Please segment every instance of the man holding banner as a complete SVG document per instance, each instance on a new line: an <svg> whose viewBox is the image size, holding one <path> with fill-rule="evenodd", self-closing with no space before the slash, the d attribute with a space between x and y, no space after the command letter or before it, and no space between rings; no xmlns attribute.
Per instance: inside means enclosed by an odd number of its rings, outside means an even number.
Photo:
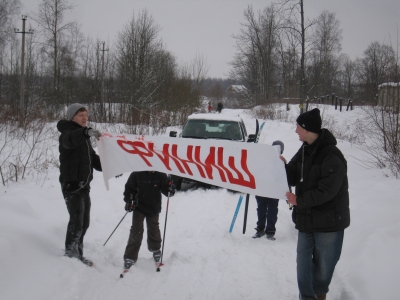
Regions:
<svg viewBox="0 0 400 300"><path fill-rule="evenodd" d="M286 192L288 202L294 205L292 218L298 230L297 255L297 277L300 299L310 299L325 300L336 264L339 260L341 253L345 228L349 227L350 221L349 200L347 170L347 163L342 153L336 146L336 139L328 129L321 129L322 122L319 109L315 108L298 116L296 132L299 136L299 140L303 142L302 146L286 166L287 178L290 186L296 186L296 194Z"/></svg>

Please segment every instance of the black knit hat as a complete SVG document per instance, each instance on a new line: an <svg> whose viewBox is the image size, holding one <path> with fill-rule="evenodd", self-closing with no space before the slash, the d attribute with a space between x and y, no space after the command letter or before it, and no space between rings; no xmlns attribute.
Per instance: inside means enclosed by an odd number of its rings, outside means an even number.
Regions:
<svg viewBox="0 0 400 300"><path fill-rule="evenodd" d="M318 133L318 135L321 131L322 122L320 114L320 110L317 108L312 109L312 110L299 115L299 116L296 120L297 123L304 129L310 132Z"/></svg>

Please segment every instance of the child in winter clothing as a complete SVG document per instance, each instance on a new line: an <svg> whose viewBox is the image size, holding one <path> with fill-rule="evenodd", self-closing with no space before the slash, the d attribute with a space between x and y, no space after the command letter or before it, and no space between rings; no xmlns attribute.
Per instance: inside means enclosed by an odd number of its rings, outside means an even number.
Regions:
<svg viewBox="0 0 400 300"><path fill-rule="evenodd" d="M154 171L142 171L140 172L132 172L125 186L124 196L125 206L125 210L129 212L133 211L132 224L128 241L124 255L124 265L125 269L129 269L137 261L138 255L143 237L144 227L144 220L146 220L147 230L147 242L148 250L153 253L153 258L157 263L161 257L161 236L159 226L159 215L161 211L161 193L167 196L172 197L175 193L175 186L168 179L166 174Z"/></svg>
<svg viewBox="0 0 400 300"><path fill-rule="evenodd" d="M258 220L255 234L252 238L260 238L266 234L267 239L271 240L275 240L275 234L276 230L275 225L277 221L278 209L278 205L279 199L269 198L268 197L256 196L257 204L257 212ZM271 144L274 146L276 145L280 146L280 154L282 154L284 149L284 144L280 141L275 141Z"/></svg>

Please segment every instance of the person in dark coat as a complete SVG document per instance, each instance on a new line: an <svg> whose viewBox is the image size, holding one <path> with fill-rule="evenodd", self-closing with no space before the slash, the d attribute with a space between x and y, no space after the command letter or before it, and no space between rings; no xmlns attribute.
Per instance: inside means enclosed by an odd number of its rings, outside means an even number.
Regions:
<svg viewBox="0 0 400 300"><path fill-rule="evenodd" d="M159 227L159 215L161 211L161 204L162 194L168 197L172 197L175 193L175 186L168 179L166 174L154 171L141 171L131 173L125 186L124 196L125 206L125 210L129 212L133 211L132 224L129 237L123 258L124 258L124 268L128 269L136 263L143 237L144 229L144 220L146 220L147 230L147 246L149 251L153 253L153 258L157 263L161 257L161 235Z"/></svg>
<svg viewBox="0 0 400 300"><path fill-rule="evenodd" d="M223 105L220 101L217 105L217 112L220 113L221 113L221 112L223 108Z"/></svg>
<svg viewBox="0 0 400 300"><path fill-rule="evenodd" d="M101 134L100 132L87 126L88 116L88 111L84 106L78 103L74 103L67 108L67 120L60 120L57 124L57 129L61 134L59 138L60 181L62 191L69 215L69 221L67 229L65 244L65 255L69 257L73 257L77 258L88 265L94 265L91 261L83 257L83 240L90 223L90 212L91 202L89 193L90 191L90 183L93 178L93 170L102 171L100 159L93 149L90 142L90 137L100 138Z"/></svg>
<svg viewBox="0 0 400 300"><path fill-rule="evenodd" d="M259 196L255 196L257 203L257 215L258 219L257 223L257 227L255 228L256 232L252 238L260 238L266 234L267 239L274 241L275 240L276 226L275 227L278 217L278 209L279 199L272 198ZM284 150L284 145L281 141L277 140L272 143L272 146L279 146L280 156Z"/></svg>
<svg viewBox="0 0 400 300"><path fill-rule="evenodd" d="M297 255L297 276L300 299L315 299L322 300L326 298L335 267L340 257L343 243L344 231L350 224L349 195L348 190L347 163L342 153L336 146L336 139L328 129L321 129L321 119L319 109L315 108L298 116L296 132L303 144L288 164L285 165L289 185L296 187L295 194L288 192L286 195L289 203L293 205L292 219L298 232Z"/></svg>

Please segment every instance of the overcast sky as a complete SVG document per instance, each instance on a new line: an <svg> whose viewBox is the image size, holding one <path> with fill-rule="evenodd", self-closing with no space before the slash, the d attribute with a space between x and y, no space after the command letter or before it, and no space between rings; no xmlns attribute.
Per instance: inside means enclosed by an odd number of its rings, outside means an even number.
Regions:
<svg viewBox="0 0 400 300"><path fill-rule="evenodd" d="M133 17L145 7L153 17L156 23L162 28L160 35L168 50L176 56L179 63L190 62L196 57L196 53L204 57L209 67L208 76L226 78L230 68L228 62L232 60L235 50L235 41L231 36L239 33L240 23L244 21L243 12L248 5L252 5L255 11L265 8L274 1L268 0L69 0L76 5L70 18L81 24L82 31L87 35L106 41L110 48L118 33ZM391 43L396 51L400 18L400 0L305 0L304 8L306 17L312 18L317 16L324 10L335 12L343 30L342 52L348 54L352 58L361 57L364 51L370 43L374 41ZM43 0L21 0L23 6L21 12L28 15L28 22L30 13L37 10L38 4Z"/></svg>

